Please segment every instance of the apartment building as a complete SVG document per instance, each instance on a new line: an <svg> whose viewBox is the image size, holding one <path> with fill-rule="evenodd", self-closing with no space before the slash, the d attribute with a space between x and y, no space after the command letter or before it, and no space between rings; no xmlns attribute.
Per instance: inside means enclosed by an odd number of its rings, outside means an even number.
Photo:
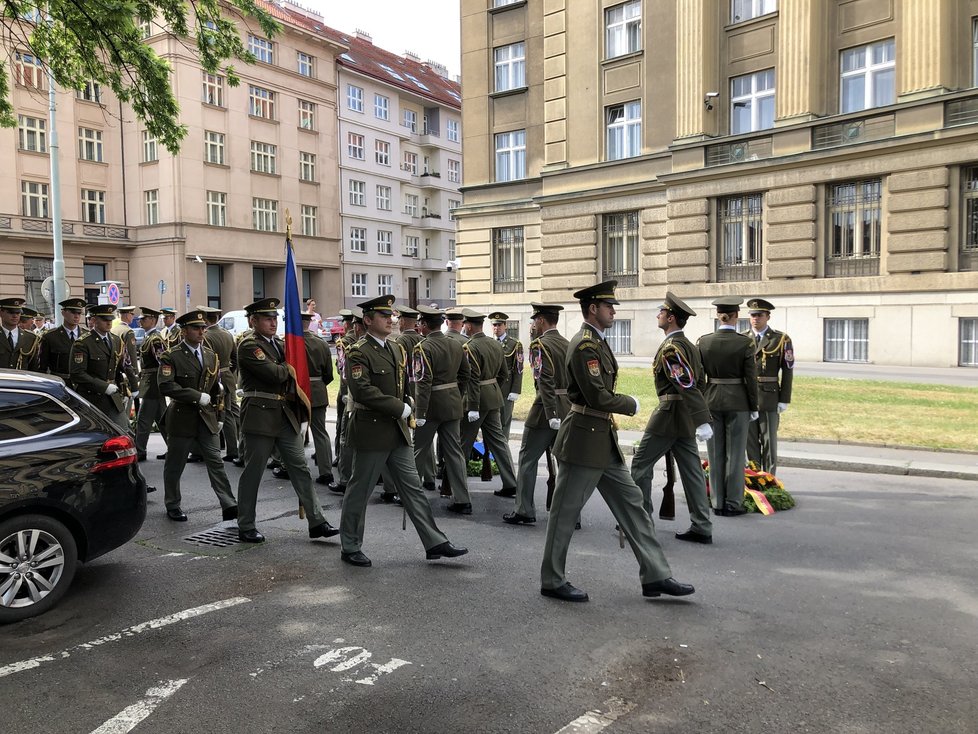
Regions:
<svg viewBox="0 0 978 734"><path fill-rule="evenodd" d="M651 356L660 339L653 319L666 289L678 293L699 312L685 329L692 338L713 328L711 301L719 295L762 296L777 304L771 324L792 334L797 359L928 366L978 366L978 4L973 0L605 0L588 4L561 0L462 0L464 203L458 213L459 301L477 307L497 306L525 319L531 299L570 304L573 290L609 277L618 279L621 305L609 339L617 352ZM580 323L571 310L563 327L569 333Z"/></svg>

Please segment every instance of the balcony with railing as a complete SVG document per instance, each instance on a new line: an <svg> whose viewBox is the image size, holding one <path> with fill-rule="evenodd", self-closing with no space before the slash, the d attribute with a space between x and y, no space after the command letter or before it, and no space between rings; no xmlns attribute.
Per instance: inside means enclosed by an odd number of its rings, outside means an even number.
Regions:
<svg viewBox="0 0 978 734"><path fill-rule="evenodd" d="M129 229L122 226L84 222L69 220L62 220L62 235L77 238L95 238L111 240L129 240ZM48 234L53 233L53 223L51 219L30 217L18 215L0 214L0 230L25 233L37 233Z"/></svg>
<svg viewBox="0 0 978 734"><path fill-rule="evenodd" d="M711 167L757 160L772 157L772 137L766 137L723 143L707 146L705 156L706 166Z"/></svg>
<svg viewBox="0 0 978 734"><path fill-rule="evenodd" d="M825 277L844 277L877 276L880 272L880 256L875 254L838 257L830 256L826 258L825 269Z"/></svg>
<svg viewBox="0 0 978 734"><path fill-rule="evenodd" d="M761 280L761 266L760 262L743 262L739 263L719 263L717 266L717 282L734 282L757 281Z"/></svg>

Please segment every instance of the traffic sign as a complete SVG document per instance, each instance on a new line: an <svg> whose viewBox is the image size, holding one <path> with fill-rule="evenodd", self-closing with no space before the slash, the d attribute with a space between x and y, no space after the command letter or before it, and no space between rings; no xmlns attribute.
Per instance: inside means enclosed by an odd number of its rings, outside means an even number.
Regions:
<svg viewBox="0 0 978 734"><path fill-rule="evenodd" d="M158 283L158 290L160 294L162 294L166 293L167 289L167 285L165 281L161 279Z"/></svg>
<svg viewBox="0 0 978 734"><path fill-rule="evenodd" d="M120 291L117 283L111 283L108 285L107 292L108 302L113 305L118 305L120 298Z"/></svg>

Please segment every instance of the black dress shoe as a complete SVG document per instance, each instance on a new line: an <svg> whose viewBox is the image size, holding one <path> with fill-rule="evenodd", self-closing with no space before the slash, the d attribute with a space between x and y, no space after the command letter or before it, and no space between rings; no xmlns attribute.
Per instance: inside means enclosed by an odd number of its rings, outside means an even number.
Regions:
<svg viewBox="0 0 978 734"><path fill-rule="evenodd" d="M733 517L748 514L748 510L741 508L735 509L725 508L723 514L724 516L729 517Z"/></svg>
<svg viewBox="0 0 978 734"><path fill-rule="evenodd" d="M188 520L187 515L179 508L167 509L166 513L167 517L171 520L179 522L184 522Z"/></svg>
<svg viewBox="0 0 978 734"><path fill-rule="evenodd" d="M202 461L203 457L198 454L189 454L187 461L189 463L198 463Z"/></svg>
<svg viewBox="0 0 978 734"><path fill-rule="evenodd" d="M165 460L166 456L166 452L163 453L156 456L157 461L158 460Z"/></svg>
<svg viewBox="0 0 978 734"><path fill-rule="evenodd" d="M289 475L287 470L282 467L277 467L272 470L272 474L274 478L281 479L289 479Z"/></svg>
<svg viewBox="0 0 978 734"><path fill-rule="evenodd" d="M385 504L389 504L394 503L397 499L397 493L392 493L385 492L380 495L380 501Z"/></svg>
<svg viewBox="0 0 978 734"><path fill-rule="evenodd" d="M225 521L237 519L238 515L238 510L236 505L222 509L222 520Z"/></svg>
<svg viewBox="0 0 978 734"><path fill-rule="evenodd" d="M463 547L457 547L448 541L426 550L426 560L435 560L443 557L450 558L458 557L468 553L468 549Z"/></svg>
<svg viewBox="0 0 978 734"><path fill-rule="evenodd" d="M156 492L157 488L156 487L151 485L146 485L146 490L147 494L149 493Z"/></svg>
<svg viewBox="0 0 978 734"><path fill-rule="evenodd" d="M685 532L675 534L675 537L680 540L685 541L703 544L712 544L712 536L705 535L694 531L691 529Z"/></svg>
<svg viewBox="0 0 978 734"><path fill-rule="evenodd" d="M235 457L235 458L231 460L231 462L234 466L239 467L244 467L245 464L243 458L239 457Z"/></svg>
<svg viewBox="0 0 978 734"><path fill-rule="evenodd" d="M233 463L239 458L237 456L227 455L226 455L221 458L224 462Z"/></svg>
<svg viewBox="0 0 978 734"><path fill-rule="evenodd" d="M338 468L338 459L334 458L333 462L332 463L332 467L336 468L337 466Z"/></svg>
<svg viewBox="0 0 978 734"><path fill-rule="evenodd" d="M339 530L326 521L309 529L309 538L325 538L332 537L339 534Z"/></svg>
<svg viewBox="0 0 978 734"><path fill-rule="evenodd" d="M255 529L247 530L239 530L238 535L240 541L247 543L261 543L265 541L265 537Z"/></svg>
<svg viewBox="0 0 978 734"><path fill-rule="evenodd" d="M494 491L493 494L498 497L509 498L515 498L516 494L516 488L504 488Z"/></svg>
<svg viewBox="0 0 978 734"><path fill-rule="evenodd" d="M585 602L589 600L588 594L582 590L576 588L569 583L565 583L556 589L541 588L541 595L565 601L578 602Z"/></svg>
<svg viewBox="0 0 978 734"><path fill-rule="evenodd" d="M266 467L266 469L274 469L282 465L277 460L271 459L267 462Z"/></svg>
<svg viewBox="0 0 978 734"><path fill-rule="evenodd" d="M357 551L352 553L341 552L341 559L348 564L360 567L368 567L372 566L371 560L361 551Z"/></svg>
<svg viewBox="0 0 978 734"><path fill-rule="evenodd" d="M578 522L575 522L575 530L581 530L582 528L580 521L576 521Z"/></svg>
<svg viewBox="0 0 978 734"><path fill-rule="evenodd" d="M324 485L328 485L334 483L334 476L331 473L318 476L315 481L317 484Z"/></svg>
<svg viewBox="0 0 978 734"><path fill-rule="evenodd" d="M146 452L138 452L137 450L137 462L143 462L147 461L147 456Z"/></svg>
<svg viewBox="0 0 978 734"><path fill-rule="evenodd" d="M344 494L346 490L346 485L334 482L328 484L328 489L332 492L339 494Z"/></svg>
<svg viewBox="0 0 978 734"><path fill-rule="evenodd" d="M657 597L661 594L665 594L671 596L686 596L694 593L694 586L677 582L674 578L670 577L660 581L642 584L644 597Z"/></svg>
<svg viewBox="0 0 978 734"><path fill-rule="evenodd" d="M429 480L422 483L423 489L427 491L435 491L436 486L434 481Z"/></svg>
<svg viewBox="0 0 978 734"><path fill-rule="evenodd" d="M536 517L525 516L516 512L506 514L502 516L503 521L511 525L528 524L532 524L536 522Z"/></svg>
<svg viewBox="0 0 978 734"><path fill-rule="evenodd" d="M472 515L472 507L471 503L451 503L445 507L450 512L466 515Z"/></svg>

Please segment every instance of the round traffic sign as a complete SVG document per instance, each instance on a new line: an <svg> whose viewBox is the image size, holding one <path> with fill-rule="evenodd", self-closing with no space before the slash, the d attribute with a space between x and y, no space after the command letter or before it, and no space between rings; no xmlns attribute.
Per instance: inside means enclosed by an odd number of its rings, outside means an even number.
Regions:
<svg viewBox="0 0 978 734"><path fill-rule="evenodd" d="M120 293L118 285L115 283L110 283L107 289L107 296L110 304L114 305L118 305L120 297Z"/></svg>

